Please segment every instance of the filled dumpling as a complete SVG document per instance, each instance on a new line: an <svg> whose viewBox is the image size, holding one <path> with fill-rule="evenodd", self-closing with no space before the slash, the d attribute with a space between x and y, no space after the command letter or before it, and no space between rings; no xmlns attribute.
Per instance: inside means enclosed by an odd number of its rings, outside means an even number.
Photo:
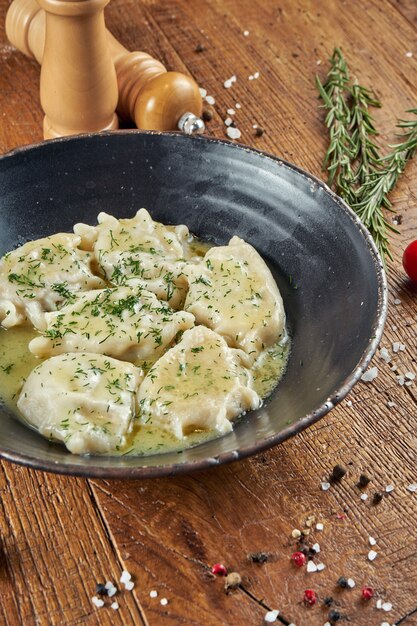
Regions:
<svg viewBox="0 0 417 626"><path fill-rule="evenodd" d="M75 293L105 286L103 280L93 274L92 267L93 258L91 253L77 248L81 240L77 235L61 233L27 243L5 255L0 262L0 323L6 329L29 321L38 328L43 326L43 314L47 311L53 311L66 302L71 302Z"/></svg>
<svg viewBox="0 0 417 626"><path fill-rule="evenodd" d="M133 219L119 219L105 213L98 214L98 226L94 227L81 224L74 225L74 231L81 236L83 248L92 250L100 270L105 278L113 285L139 285L154 293L160 299L168 301L173 308L180 308L185 299L187 284L183 271L187 249L188 227L181 225L169 230L165 225L154 221L145 209L140 209Z"/></svg>
<svg viewBox="0 0 417 626"><path fill-rule="evenodd" d="M141 370L133 365L100 355L83 353L84 354L65 354L51 358L43 362L32 371L23 387L18 400L18 408L27 421L39 430L42 436L64 442L69 451L76 454L93 453L104 453L124 447L126 440L126 435L130 432L135 414L135 398L138 386L143 376Z"/></svg>
<svg viewBox="0 0 417 626"><path fill-rule="evenodd" d="M69 352L94 352L133 362L139 359L154 361L161 355L180 333L194 325L194 315L183 311L173 311L166 302L159 301L153 293L138 288L120 287L109 289L90 291L78 296L73 303L62 307L59 311L45 314L46 328L42 336L32 340L29 345L29 350L37 356L43 357Z"/></svg>
<svg viewBox="0 0 417 626"><path fill-rule="evenodd" d="M147 374L138 391L139 415L142 423L169 430L179 439L196 430L213 430L221 434L232 430L231 421L243 412L260 407L261 400L252 387L252 377L250 371L244 367L245 355L240 350L231 349L220 335L203 326L198 326L185 332L181 341L162 356Z"/></svg>
<svg viewBox="0 0 417 626"><path fill-rule="evenodd" d="M285 314L282 299L275 281L268 267L256 250L249 244L235 236L230 240L229 245L211 248L200 263L186 268L189 281L189 289L184 309L194 314L197 323L206 325L224 337L229 346L242 349L252 360L264 349L275 343L283 332L285 325Z"/></svg>

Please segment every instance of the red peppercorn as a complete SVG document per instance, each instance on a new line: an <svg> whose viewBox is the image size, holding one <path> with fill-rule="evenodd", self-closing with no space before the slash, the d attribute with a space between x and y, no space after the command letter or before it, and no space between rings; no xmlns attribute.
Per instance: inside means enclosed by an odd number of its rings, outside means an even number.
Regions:
<svg viewBox="0 0 417 626"><path fill-rule="evenodd" d="M306 605L313 606L316 602L317 600L317 596L314 590L308 589L304 591L304 602Z"/></svg>
<svg viewBox="0 0 417 626"><path fill-rule="evenodd" d="M299 551L292 553L291 560L296 567L302 567L306 564L307 560L307 556L300 551Z"/></svg>
<svg viewBox="0 0 417 626"><path fill-rule="evenodd" d="M367 586L364 586L362 589L361 594L363 599L366 600L370 600L374 595L374 591L371 587Z"/></svg>
<svg viewBox="0 0 417 626"><path fill-rule="evenodd" d="M218 576L227 576L227 571L226 567L222 564L221 563L217 563L212 566L211 571L213 575Z"/></svg>

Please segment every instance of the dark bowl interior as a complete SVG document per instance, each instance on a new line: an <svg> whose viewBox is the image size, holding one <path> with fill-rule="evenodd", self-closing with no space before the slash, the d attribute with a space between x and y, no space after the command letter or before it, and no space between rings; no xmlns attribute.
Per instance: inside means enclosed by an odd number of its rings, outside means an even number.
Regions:
<svg viewBox="0 0 417 626"><path fill-rule="evenodd" d="M283 297L292 339L292 351L285 377L264 407L245 416L230 434L183 452L140 457L91 457L73 456L60 444L51 444L23 425L4 408L0 408L0 455L10 460L46 470L87 476L140 477L182 472L227 462L248 455L282 441L315 421L333 407L357 381L376 348L381 335L386 311L385 276L371 239L352 212L319 180L290 164L251 149L226 142L182 135L126 131L58 140L15 151L0 159L0 255L26 241L61 231L70 231L75 222L96 223L97 213L105 211L120 217L132 216L140 207L147 207L154 219L171 224L185 223L194 234L219 244L225 244L235 233L254 245L268 263L277 281Z"/></svg>

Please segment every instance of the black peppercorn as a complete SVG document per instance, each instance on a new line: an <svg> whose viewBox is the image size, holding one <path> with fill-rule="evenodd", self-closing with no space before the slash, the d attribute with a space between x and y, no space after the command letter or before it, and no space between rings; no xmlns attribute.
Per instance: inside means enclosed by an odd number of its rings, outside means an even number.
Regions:
<svg viewBox="0 0 417 626"><path fill-rule="evenodd" d="M213 113L211 109L205 108L202 115L204 121L210 121L213 117Z"/></svg>
<svg viewBox="0 0 417 626"><path fill-rule="evenodd" d="M383 498L383 494L379 492L376 492L373 497L373 501L372 501L374 505L375 505L381 502Z"/></svg>
<svg viewBox="0 0 417 626"><path fill-rule="evenodd" d="M345 476L346 472L346 470L342 465L338 464L333 468L333 470L330 478L334 481L338 481Z"/></svg>
<svg viewBox="0 0 417 626"><path fill-rule="evenodd" d="M359 479L358 483L360 487L365 487L369 484L371 480L366 474L362 473L359 478Z"/></svg>
<svg viewBox="0 0 417 626"><path fill-rule="evenodd" d="M264 133L264 129L261 127L257 127L255 131L255 135L258 137L261 137Z"/></svg>
<svg viewBox="0 0 417 626"><path fill-rule="evenodd" d="M195 48L195 52L198 53L204 52L205 48L200 42Z"/></svg>
<svg viewBox="0 0 417 626"><path fill-rule="evenodd" d="M104 584L102 583L97 583L96 586L96 594L100 596L103 596L108 595L108 592Z"/></svg>
<svg viewBox="0 0 417 626"><path fill-rule="evenodd" d="M329 607L333 604L333 600L334 601L332 597L329 596L325 598L323 602L324 602L325 606Z"/></svg>
<svg viewBox="0 0 417 626"><path fill-rule="evenodd" d="M336 622L340 619L341 615L338 610L331 610L328 615L330 621L332 622Z"/></svg>
<svg viewBox="0 0 417 626"><path fill-rule="evenodd" d="M337 583L339 587L343 588L347 588L348 584L347 580L345 577L341 576L338 580Z"/></svg>

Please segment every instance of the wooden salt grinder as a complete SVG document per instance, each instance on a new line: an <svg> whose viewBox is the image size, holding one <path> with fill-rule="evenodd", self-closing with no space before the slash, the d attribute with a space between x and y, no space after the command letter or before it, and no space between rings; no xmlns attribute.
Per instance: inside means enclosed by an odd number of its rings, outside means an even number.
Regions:
<svg viewBox="0 0 417 626"><path fill-rule="evenodd" d="M192 78L177 72L167 72L163 64L144 52L130 52L116 40L108 30L107 39L117 76L119 94L117 110L121 118L134 120L138 128L149 130L172 130L179 129L190 134L194 132L200 133L204 131L204 124L200 118L202 111L202 99L197 85ZM45 36L45 13L40 8L36 0L13 0L6 17L6 31L9 41L24 54L43 64Z"/></svg>
<svg viewBox="0 0 417 626"><path fill-rule="evenodd" d="M104 20L104 8L109 0L38 0L40 7L45 10L45 43L41 73L40 86L41 105L45 113L44 124L44 135L46 139L83 132L115 129L119 126L115 112L118 97L117 80L107 41Z"/></svg>

